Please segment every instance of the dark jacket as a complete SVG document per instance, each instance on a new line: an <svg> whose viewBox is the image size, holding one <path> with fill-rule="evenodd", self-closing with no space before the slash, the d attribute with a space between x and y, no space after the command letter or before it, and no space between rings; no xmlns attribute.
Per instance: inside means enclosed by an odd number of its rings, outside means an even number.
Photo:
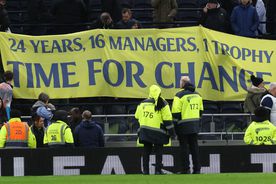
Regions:
<svg viewBox="0 0 276 184"><path fill-rule="evenodd" d="M34 135L36 139L37 148L45 147L45 145L43 143L45 129L43 128L40 129L36 128L33 124L31 127L31 130Z"/></svg>
<svg viewBox="0 0 276 184"><path fill-rule="evenodd" d="M122 21L124 20L119 20L121 21L117 22L116 27L116 29L132 29L132 26L137 22L138 22L138 21L134 19L131 19L127 22ZM141 25L138 23L138 27L141 28Z"/></svg>
<svg viewBox="0 0 276 184"><path fill-rule="evenodd" d="M95 123L96 122L89 120L91 121L85 120L87 121L82 121L76 128L74 132L74 142L76 147L88 147L92 148L99 147L104 147L104 137L103 132L100 126Z"/></svg>
<svg viewBox="0 0 276 184"><path fill-rule="evenodd" d="M9 21L8 13L4 7L5 6L0 5L0 31L3 32L7 31L8 28L10 24L10 19Z"/></svg>
<svg viewBox="0 0 276 184"><path fill-rule="evenodd" d="M276 8L276 1L274 0L269 0L267 6L267 15L266 13L267 19L267 32L272 34L276 34L276 10L275 12Z"/></svg>
<svg viewBox="0 0 276 184"><path fill-rule="evenodd" d="M210 29L222 32L228 32L229 26L229 19L226 11L218 5L218 7L214 9L208 9L207 13L203 13L202 16L200 23L205 27Z"/></svg>
<svg viewBox="0 0 276 184"><path fill-rule="evenodd" d="M176 0L151 0L152 7L154 8L153 15L153 21L156 22L173 22L173 20L177 13L178 6Z"/></svg>
<svg viewBox="0 0 276 184"><path fill-rule="evenodd" d="M249 113L254 113L254 110L258 107L260 106L260 102L262 98L266 93L267 91L265 89L261 88L254 87L250 87L249 89L248 87L248 91L244 104L244 112Z"/></svg>
<svg viewBox="0 0 276 184"><path fill-rule="evenodd" d="M240 36L251 37L255 37L256 35L256 31L259 25L259 18L255 8L250 4L249 4L245 6L241 4L240 4L233 9L231 16L231 22L232 28L235 34Z"/></svg>

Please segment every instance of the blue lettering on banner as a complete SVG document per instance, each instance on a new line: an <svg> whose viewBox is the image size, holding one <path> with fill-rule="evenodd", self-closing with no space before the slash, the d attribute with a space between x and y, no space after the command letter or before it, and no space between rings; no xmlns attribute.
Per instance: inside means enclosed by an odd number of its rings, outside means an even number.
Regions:
<svg viewBox="0 0 276 184"><path fill-rule="evenodd" d="M219 75L220 87L220 91L223 92L225 91L224 87L224 83L223 80L224 78L235 92L238 92L237 79L237 67L235 66L232 67L233 79L231 79L231 78L228 74L229 71L227 71L221 66L218 67L219 71Z"/></svg>
<svg viewBox="0 0 276 184"><path fill-rule="evenodd" d="M123 82L124 78L124 71L122 66L118 61L112 60L108 60L104 63L103 68L103 73L105 81L112 86L116 87L120 85ZM117 81L113 83L110 78L109 71L109 69L111 64L115 64L117 70L118 76Z"/></svg>
<svg viewBox="0 0 276 184"><path fill-rule="evenodd" d="M49 75L49 77L47 77L45 72L42 67L41 64L37 63L34 64L35 69L36 79L37 85L36 83L37 88L41 88L41 83L40 78L43 81L46 87L49 87L52 80L54 81L54 88L60 88L60 82L58 68L58 63L52 63Z"/></svg>
<svg viewBox="0 0 276 184"><path fill-rule="evenodd" d="M102 63L102 60L100 59L92 59L94 60L89 60L87 61L88 65L89 82L90 87L92 85L96 85L95 75L96 73L100 73L102 71L98 69L96 70L94 65L96 64L94 63Z"/></svg>
<svg viewBox="0 0 276 184"><path fill-rule="evenodd" d="M69 72L68 70L68 66L76 66L76 63L74 62L68 62L66 63L61 63L62 74L63 82L63 87L66 88L73 87L77 87L79 86L79 82L73 83L75 84L70 84L69 81L69 76L77 74L74 72Z"/></svg>
<svg viewBox="0 0 276 184"><path fill-rule="evenodd" d="M218 90L218 87L216 83L214 74L212 70L212 68L210 64L210 63L205 62L204 61L203 66L199 82L198 84L198 88L202 88L202 85L204 80L209 81L211 82L212 88L212 89L217 90ZM205 76L205 74L207 71L208 76Z"/></svg>
<svg viewBox="0 0 276 184"><path fill-rule="evenodd" d="M168 85L164 84L162 76L162 72L163 66L167 66L171 68L172 68L172 63L170 62L160 62L157 66L155 71L155 75L157 84L163 88L172 88L174 87L173 83L169 84Z"/></svg>
<svg viewBox="0 0 276 184"><path fill-rule="evenodd" d="M132 78L133 77L139 86L143 88L147 87L145 83L141 80L140 76L143 74L144 70L144 68L142 64L138 62L134 61L126 61L126 87L133 87L133 83ZM133 73L133 67L131 66L136 66L137 70L137 72L135 73Z"/></svg>

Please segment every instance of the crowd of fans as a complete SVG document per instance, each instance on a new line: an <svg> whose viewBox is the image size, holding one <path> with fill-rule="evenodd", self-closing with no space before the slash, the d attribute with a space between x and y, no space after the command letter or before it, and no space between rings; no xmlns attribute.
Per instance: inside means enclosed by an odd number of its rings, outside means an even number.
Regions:
<svg viewBox="0 0 276 184"><path fill-rule="evenodd" d="M46 6L44 0L29 0L28 7L29 22L33 25L29 30L29 34L33 35L56 34L60 34L76 32L88 29L93 29L97 28L104 29L138 29L143 27L143 21L138 20L133 17L133 11L136 11L133 7L133 0L126 0L122 1L114 0L101 0L102 12L96 21L92 18L95 14L93 4L93 0L67 0L53 1L50 6ZM276 4L274 0L195 0L194 4L197 6L200 13L198 23L208 28L219 31L229 33L233 33L240 36L254 37L265 34L276 34L275 23L276 16L274 11ZM182 1L172 0L149 0L152 10L152 27L163 28L168 28L178 26L175 22L178 12L180 14L184 11L188 12L191 10L182 9L180 5ZM5 8L6 0L0 0L0 31L8 31L10 22ZM55 25L49 29L44 26L40 26L42 23Z"/></svg>
<svg viewBox="0 0 276 184"><path fill-rule="evenodd" d="M57 110L53 104L49 103L50 98L48 94L42 92L39 94L38 99L31 108L31 122L27 123L21 121L21 112L15 109L11 110L12 90L13 73L7 70L4 74L4 81L0 85L0 148L7 147L13 148L24 147L36 148L45 147L62 147L66 146L87 147L104 147L104 143L103 126L99 123L95 121L92 121L92 113L86 109L82 114L79 108L72 108L69 112L62 110Z"/></svg>

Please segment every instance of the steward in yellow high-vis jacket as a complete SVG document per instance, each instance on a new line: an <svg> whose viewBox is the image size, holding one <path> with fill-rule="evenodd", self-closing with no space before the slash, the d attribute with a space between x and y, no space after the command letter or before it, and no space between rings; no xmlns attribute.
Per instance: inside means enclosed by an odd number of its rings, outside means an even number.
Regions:
<svg viewBox="0 0 276 184"><path fill-rule="evenodd" d="M244 142L249 145L272 145L276 144L276 127L267 119L269 112L266 108L262 107L257 107L254 112L255 113L255 117L254 121L250 124L245 133L244 138Z"/></svg>
<svg viewBox="0 0 276 184"><path fill-rule="evenodd" d="M21 115L20 111L16 110L12 110L10 114L11 119L10 119L8 123L5 123L1 129L0 134L0 148L36 148L36 141L35 137L26 122L22 122L20 118L22 116Z"/></svg>
<svg viewBox="0 0 276 184"><path fill-rule="evenodd" d="M153 146L155 147L156 159L156 165L155 174L162 174L162 159L163 145L168 144L170 136L174 136L174 127L172 121L172 116L169 105L166 100L161 97L161 89L155 85L150 86L149 98L141 102L137 108L135 115L135 118L138 119L140 126L138 133L139 141L140 143L144 144L143 163L143 174L149 174L149 161Z"/></svg>
<svg viewBox="0 0 276 184"><path fill-rule="evenodd" d="M67 115L68 117L68 113L66 111L62 110L59 110L54 113L53 120L55 120L55 122L48 126L45 132L44 139L44 144L46 144L50 147L73 147L74 145L74 141L71 129L70 128L66 123L68 120Z"/></svg>
<svg viewBox="0 0 276 184"><path fill-rule="evenodd" d="M190 173L189 153L188 151L189 149L192 155L193 165L193 173L196 174L200 173L201 168L199 159L198 136L200 120L202 114L203 108L203 101L201 96L195 91L195 86L188 81L184 81L186 82L181 82L183 90L177 93L174 98L172 108L172 114L175 120L177 121L175 127L176 133L180 142L182 167L180 172L186 174ZM180 79L184 80L185 78Z"/></svg>

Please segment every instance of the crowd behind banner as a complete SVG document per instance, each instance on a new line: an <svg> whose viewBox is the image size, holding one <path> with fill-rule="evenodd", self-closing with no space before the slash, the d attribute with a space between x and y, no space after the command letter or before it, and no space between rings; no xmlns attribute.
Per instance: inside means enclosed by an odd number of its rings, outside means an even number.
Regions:
<svg viewBox="0 0 276 184"><path fill-rule="evenodd" d="M73 0L68 3L67 0L55 1L49 3L45 1L28 0L27 5L21 5L25 3L19 3L18 7L22 6L22 9L16 9L5 0L1 0L1 14L3 18L0 21L2 31L10 31L9 27L15 28L13 32L17 33L18 28L14 27L14 23L9 21L8 14L6 8L12 12L21 11L27 12L26 16L24 15L23 23L31 25L23 28L24 32L19 32L31 35L62 34L77 32L89 29L139 29L144 27L167 28L184 26L176 22L186 21L195 22L191 25L196 25L201 24L205 27L215 30L249 37L273 35L275 34L275 2L271 0L198 0L190 1L186 3L181 1L173 0L161 1L163 0L151 0L140 2L129 0L125 0L121 1L117 0L108 1L104 0L99 1L77 0ZM242 16L243 12L249 16ZM141 22L146 24L142 26Z"/></svg>

